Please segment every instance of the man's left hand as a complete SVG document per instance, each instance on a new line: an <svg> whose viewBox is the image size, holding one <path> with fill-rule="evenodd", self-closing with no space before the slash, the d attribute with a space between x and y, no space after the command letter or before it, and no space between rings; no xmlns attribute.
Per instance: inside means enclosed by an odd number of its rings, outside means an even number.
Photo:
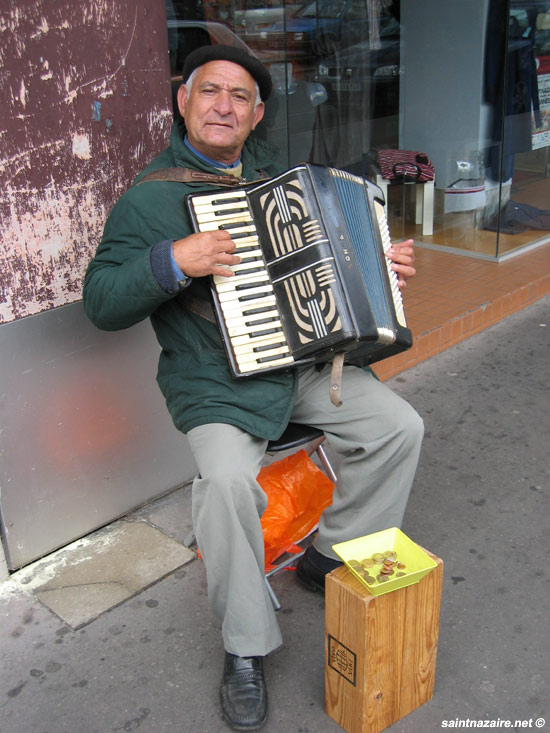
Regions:
<svg viewBox="0 0 550 733"><path fill-rule="evenodd" d="M416 274L416 269L412 266L415 259L414 252L414 243L412 239L402 242L393 244L391 248L387 250L386 255L392 262L392 268L396 273L398 277L398 285L402 290L406 285L406 280Z"/></svg>

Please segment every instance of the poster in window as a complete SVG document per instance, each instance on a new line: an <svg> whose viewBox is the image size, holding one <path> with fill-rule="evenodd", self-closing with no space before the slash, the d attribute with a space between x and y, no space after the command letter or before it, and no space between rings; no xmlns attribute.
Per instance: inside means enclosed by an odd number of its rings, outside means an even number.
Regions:
<svg viewBox="0 0 550 733"><path fill-rule="evenodd" d="M537 126L534 114L533 116L533 124L532 147L533 150L548 146L550 146L550 55L537 56L537 73L540 113L540 125Z"/></svg>

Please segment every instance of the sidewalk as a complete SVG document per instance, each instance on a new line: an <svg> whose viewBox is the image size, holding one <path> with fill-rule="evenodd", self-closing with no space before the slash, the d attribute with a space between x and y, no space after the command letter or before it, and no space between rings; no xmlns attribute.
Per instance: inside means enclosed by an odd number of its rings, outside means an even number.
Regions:
<svg viewBox="0 0 550 733"><path fill-rule="evenodd" d="M550 293L550 242L532 251L501 263L480 260L419 247L415 247L417 273L404 291L404 302L408 324L414 335L413 349L376 365L376 372L381 379L386 379L440 352L529 305Z"/></svg>
<svg viewBox="0 0 550 733"><path fill-rule="evenodd" d="M441 730L443 721L498 720L523 721L532 729L537 718L550 718L550 642L546 612L550 606L548 523L550 508L548 469L548 365L550 334L550 296L389 380L390 386L413 404L425 420L426 434L421 460L403 528L407 534L445 560L445 572L435 693L433 699L390 728L395 733L428 733ZM8 733L109 733L113 731L212 733L228 730L220 719L217 698L223 655L219 631L207 607L205 576L200 560L192 559L76 630L37 599L27 576L17 574L0 586L0 732ZM282 572L272 582L283 608L278 612L285 644L265 661L271 710L265 733L321 733L342 730L324 712L324 599L298 588L292 572ZM179 546L189 530L189 487L185 487L147 506L119 525L143 525ZM126 565L133 567L141 549L138 545Z"/></svg>

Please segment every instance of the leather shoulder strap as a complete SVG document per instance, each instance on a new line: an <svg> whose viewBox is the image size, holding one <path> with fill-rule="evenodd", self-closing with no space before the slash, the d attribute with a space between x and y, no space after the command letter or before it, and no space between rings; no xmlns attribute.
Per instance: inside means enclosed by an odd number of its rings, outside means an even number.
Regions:
<svg viewBox="0 0 550 733"><path fill-rule="evenodd" d="M137 185L151 181L177 182L184 183L209 183L218 186L225 186L230 187L241 186L245 183L244 179L222 174L212 174L183 167L169 167L155 170L151 172L138 181Z"/></svg>

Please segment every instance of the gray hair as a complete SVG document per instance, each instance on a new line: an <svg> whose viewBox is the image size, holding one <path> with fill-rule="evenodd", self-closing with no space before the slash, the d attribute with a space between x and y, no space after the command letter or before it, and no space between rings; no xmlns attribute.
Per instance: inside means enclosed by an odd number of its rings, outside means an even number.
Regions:
<svg viewBox="0 0 550 733"><path fill-rule="evenodd" d="M194 82L199 71L200 67L198 67L192 71L186 82L184 82L188 92L190 94ZM258 84L254 79L254 85L256 96L254 104L254 110L262 102L261 98Z"/></svg>

